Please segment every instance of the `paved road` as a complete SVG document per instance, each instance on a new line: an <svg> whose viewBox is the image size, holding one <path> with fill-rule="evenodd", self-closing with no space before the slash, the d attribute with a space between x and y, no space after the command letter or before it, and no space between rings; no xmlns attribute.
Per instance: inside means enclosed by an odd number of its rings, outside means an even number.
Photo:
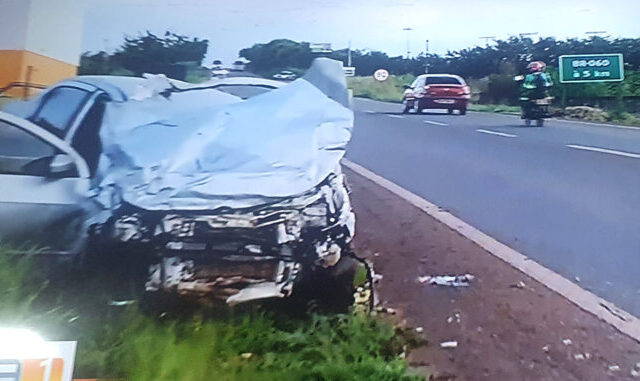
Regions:
<svg viewBox="0 0 640 381"><path fill-rule="evenodd" d="M519 117L484 113L470 113L466 116L448 115L437 112L418 115L400 115L398 105L362 99L355 99L356 122L347 157L356 162L444 208L488 234L537 261L634 314L640 317L640 156L640 129L597 126L583 123L550 120L545 128L523 127Z"/></svg>

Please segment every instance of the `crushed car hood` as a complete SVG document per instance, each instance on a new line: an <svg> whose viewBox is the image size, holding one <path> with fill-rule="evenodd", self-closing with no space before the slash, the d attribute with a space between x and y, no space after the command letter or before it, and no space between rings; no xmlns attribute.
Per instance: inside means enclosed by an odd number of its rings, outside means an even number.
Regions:
<svg viewBox="0 0 640 381"><path fill-rule="evenodd" d="M117 199L147 210L213 210L219 208L246 208L268 203L307 192L331 175L340 172L339 162L351 137L353 116L341 62L321 58L315 60L305 77L266 93L244 100L217 90L193 87L178 89L167 81L163 84L159 78L150 78L147 88L125 102L110 102L105 112L101 134L103 149L98 172L100 183L97 199L109 206Z"/></svg>

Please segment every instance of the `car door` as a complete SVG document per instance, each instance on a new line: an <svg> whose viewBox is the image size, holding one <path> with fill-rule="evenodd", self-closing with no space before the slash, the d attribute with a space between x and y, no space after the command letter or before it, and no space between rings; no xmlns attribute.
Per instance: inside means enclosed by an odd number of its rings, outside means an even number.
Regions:
<svg viewBox="0 0 640 381"><path fill-rule="evenodd" d="M82 158L69 144L48 131L22 118L0 111L0 244L21 251L35 250L43 253L70 254L77 252L81 249L86 233L84 226L90 183L88 166Z"/></svg>

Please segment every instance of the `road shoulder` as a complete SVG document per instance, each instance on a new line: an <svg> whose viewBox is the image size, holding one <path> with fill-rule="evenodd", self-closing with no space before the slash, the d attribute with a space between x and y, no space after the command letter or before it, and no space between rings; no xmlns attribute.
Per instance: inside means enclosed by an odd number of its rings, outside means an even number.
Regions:
<svg viewBox="0 0 640 381"><path fill-rule="evenodd" d="M374 262L377 271L384 275L378 288L382 304L397 309L400 317L415 327L422 327L429 343L414 350L409 357L410 365L417 367L430 367L442 375L455 375L457 380L492 379L581 380L632 379L631 371L640 358L640 344L621 333L501 260L491 255L479 246L391 192L347 169L348 180L353 192L353 201L357 216L356 250ZM476 277L468 288L438 287L417 282L417 276L472 273ZM456 349L441 349L439 343L452 340L459 342Z"/></svg>

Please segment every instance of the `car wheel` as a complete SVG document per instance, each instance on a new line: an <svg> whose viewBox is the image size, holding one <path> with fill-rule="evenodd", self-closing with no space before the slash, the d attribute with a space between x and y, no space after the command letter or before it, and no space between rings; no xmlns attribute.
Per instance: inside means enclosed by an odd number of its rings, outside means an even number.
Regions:
<svg viewBox="0 0 640 381"><path fill-rule="evenodd" d="M449 115L453 114L454 109L453 111L453 109L448 109L447 111Z"/></svg>
<svg viewBox="0 0 640 381"><path fill-rule="evenodd" d="M406 101L404 102L403 103L403 108L402 113L405 114L409 113L410 109L410 107Z"/></svg>
<svg viewBox="0 0 640 381"><path fill-rule="evenodd" d="M459 114L462 115L466 115L467 109L465 108L463 108L459 110Z"/></svg>
<svg viewBox="0 0 640 381"><path fill-rule="evenodd" d="M525 126L529 127L530 125L531 127L531 119L526 119L524 120Z"/></svg>
<svg viewBox="0 0 640 381"><path fill-rule="evenodd" d="M536 126L539 127L543 127L544 125L544 119L537 119L536 122Z"/></svg>

